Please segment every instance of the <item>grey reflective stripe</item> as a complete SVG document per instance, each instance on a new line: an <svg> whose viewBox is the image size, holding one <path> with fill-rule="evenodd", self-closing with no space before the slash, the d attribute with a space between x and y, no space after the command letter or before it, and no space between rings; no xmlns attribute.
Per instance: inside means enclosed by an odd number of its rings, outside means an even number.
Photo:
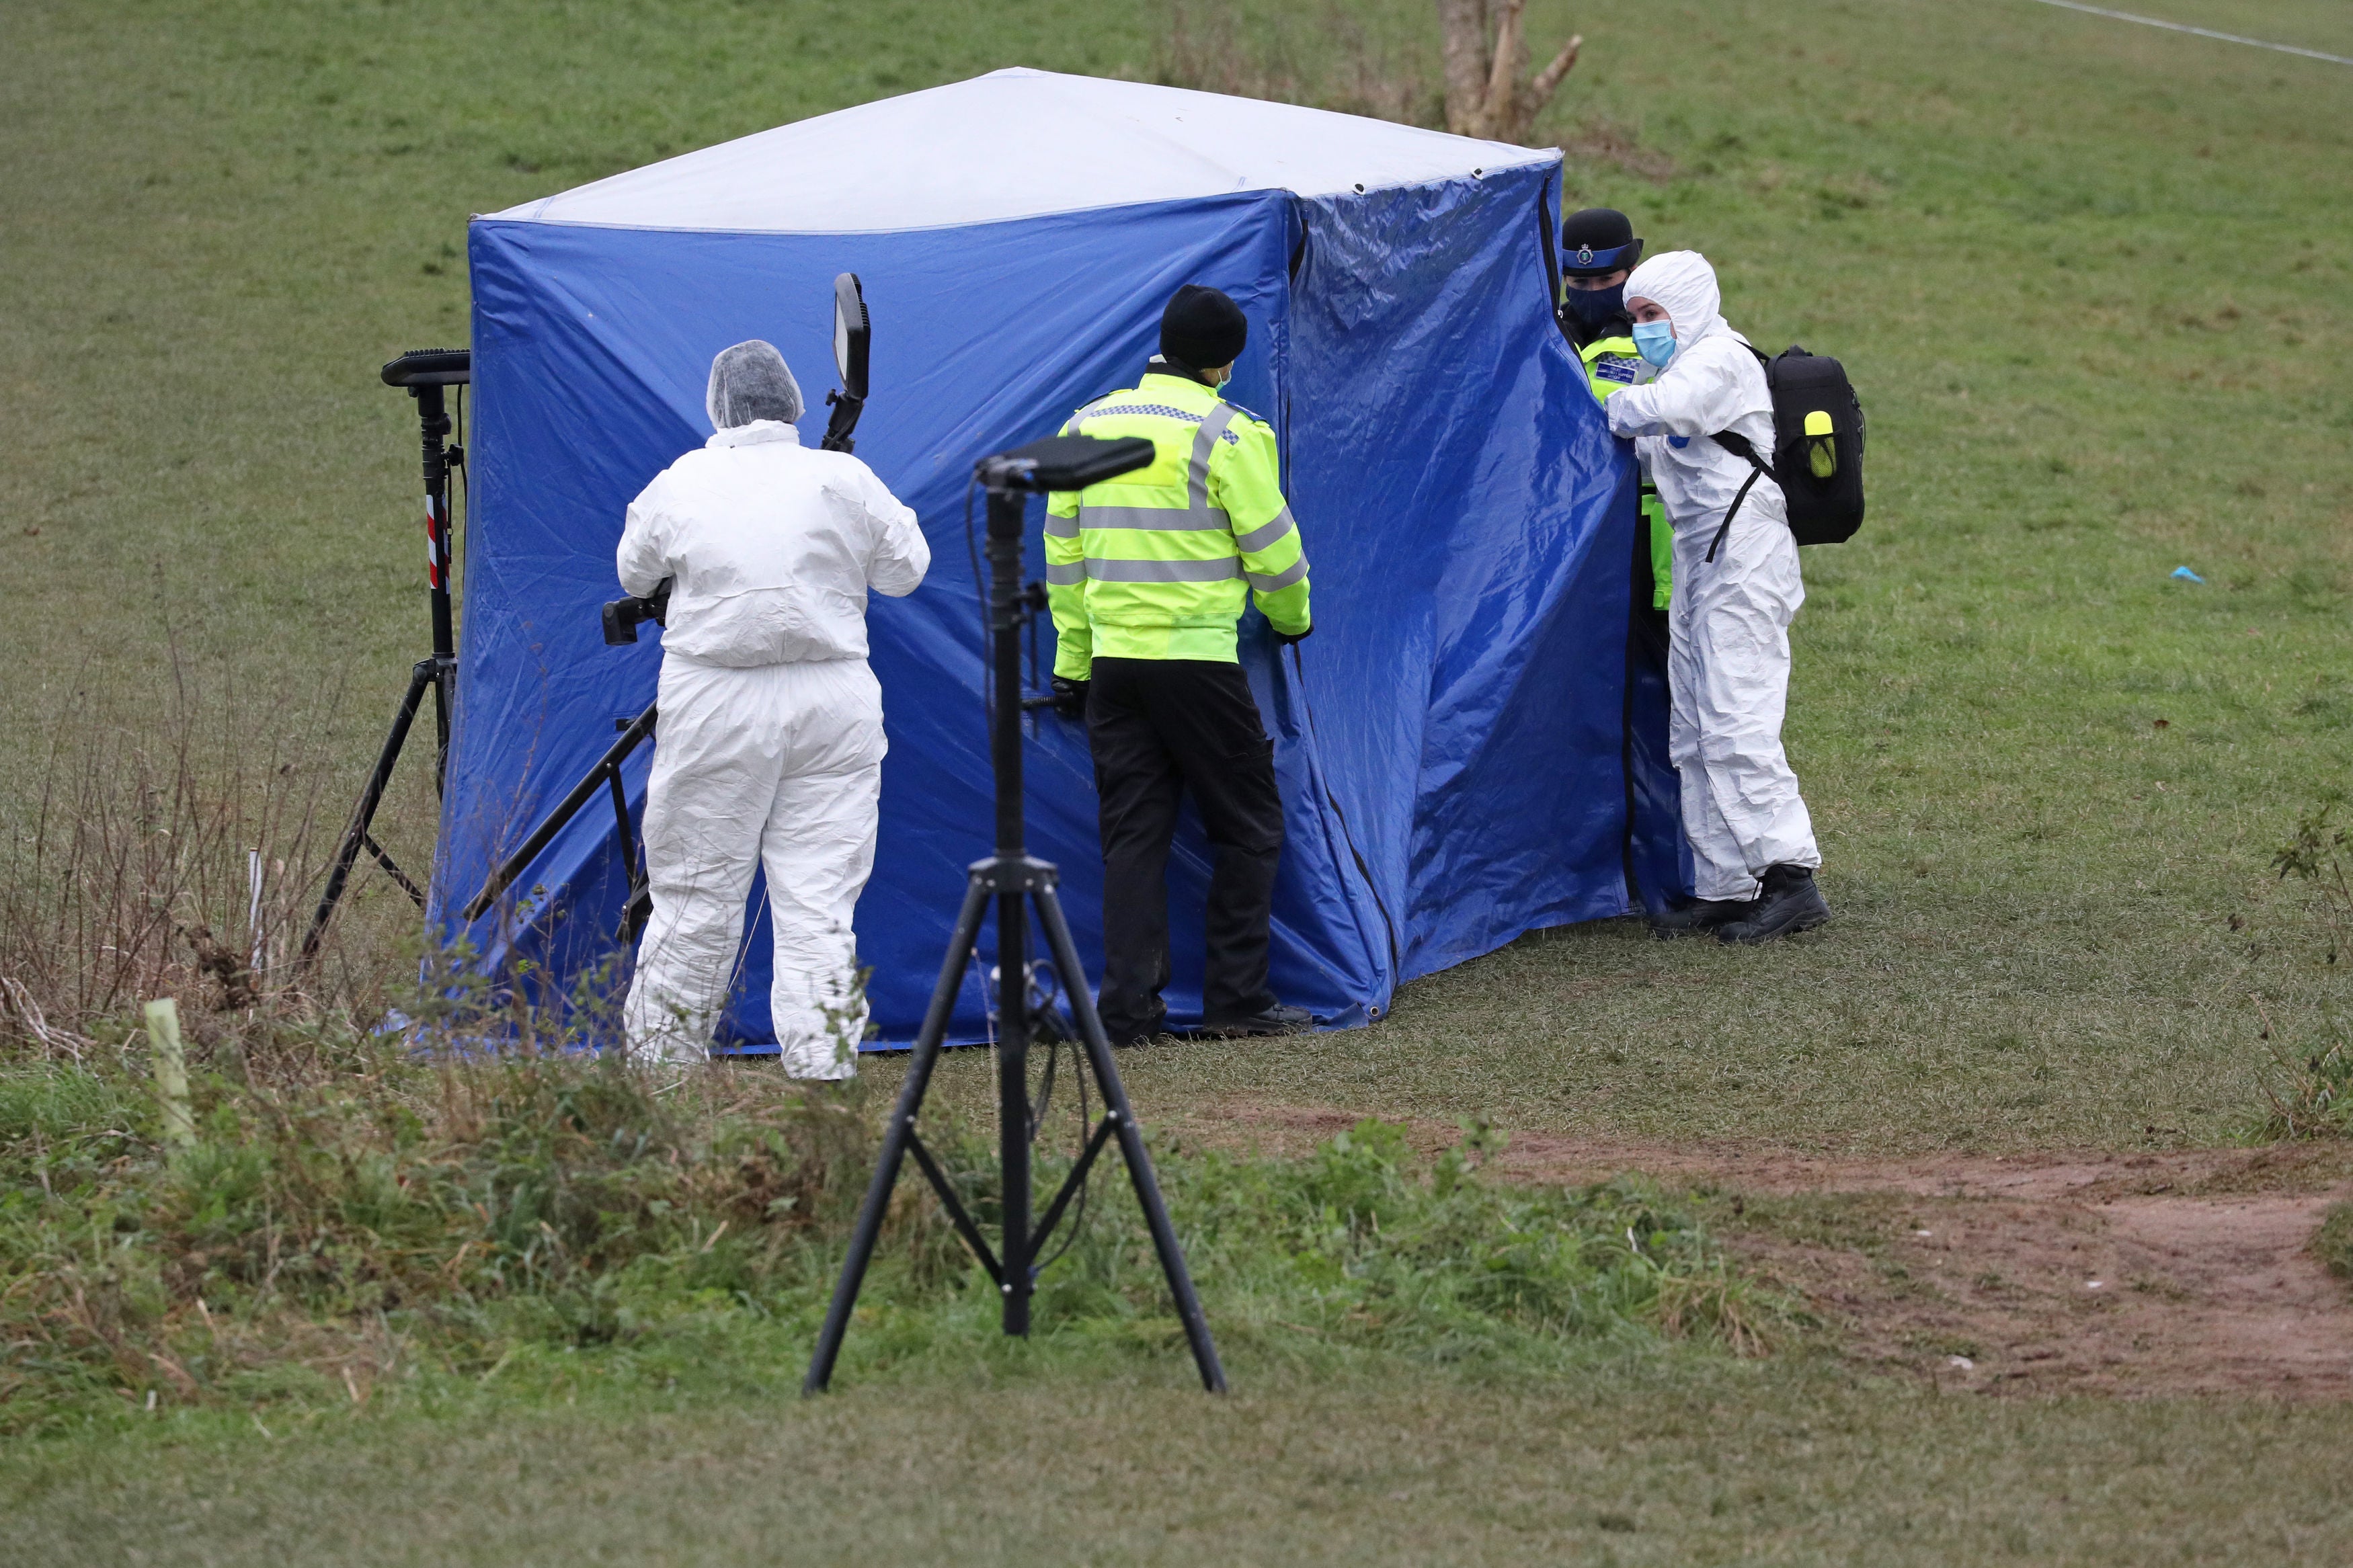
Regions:
<svg viewBox="0 0 2353 1568"><path fill-rule="evenodd" d="M1171 531L1223 530L1230 526L1226 513L1220 510L1186 511L1168 508L1082 505L1077 519L1078 527L1092 530L1130 530Z"/></svg>
<svg viewBox="0 0 2353 1568"><path fill-rule="evenodd" d="M1090 405L1084 405L1067 421L1060 433L1067 435L1075 433L1078 426L1083 421L1105 410L1105 405L1114 395L1107 395Z"/></svg>
<svg viewBox="0 0 2353 1568"><path fill-rule="evenodd" d="M1086 563L1082 562L1065 563L1048 563L1045 581L1050 585L1071 585L1083 583L1088 575Z"/></svg>
<svg viewBox="0 0 2353 1568"><path fill-rule="evenodd" d="M1050 511L1045 518L1044 535L1052 538L1074 539L1080 536L1082 525L1081 518L1075 517L1064 517Z"/></svg>
<svg viewBox="0 0 2353 1568"><path fill-rule="evenodd" d="M1281 573L1269 576L1253 574L1247 574L1250 585L1260 593L1272 593L1292 585L1304 579L1308 572L1308 563L1303 554L1301 559Z"/></svg>
<svg viewBox="0 0 2353 1568"><path fill-rule="evenodd" d="M1242 574L1239 559L1228 557L1205 561L1109 560L1091 558L1084 563L1086 574L1095 581L1124 583L1207 583L1230 580Z"/></svg>
<svg viewBox="0 0 2353 1568"><path fill-rule="evenodd" d="M1286 506L1276 517L1261 526L1238 537L1237 545L1244 552L1254 552L1268 547L1294 531L1295 521Z"/></svg>
<svg viewBox="0 0 2353 1568"><path fill-rule="evenodd" d="M1220 402L1202 421L1195 436L1188 471L1188 506L1196 513L1208 512L1208 485L1210 460L1218 440L1237 412L1231 405Z"/></svg>

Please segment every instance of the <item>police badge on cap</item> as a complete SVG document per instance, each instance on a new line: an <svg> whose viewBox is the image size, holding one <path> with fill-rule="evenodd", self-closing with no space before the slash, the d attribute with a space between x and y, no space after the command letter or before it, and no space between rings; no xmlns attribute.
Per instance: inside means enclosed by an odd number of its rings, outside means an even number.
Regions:
<svg viewBox="0 0 2353 1568"><path fill-rule="evenodd" d="M1565 270L1575 276L1604 276L1633 267L1641 258L1644 243L1633 235L1630 220L1622 212L1607 208L1588 208L1572 215L1564 222L1561 232Z"/></svg>

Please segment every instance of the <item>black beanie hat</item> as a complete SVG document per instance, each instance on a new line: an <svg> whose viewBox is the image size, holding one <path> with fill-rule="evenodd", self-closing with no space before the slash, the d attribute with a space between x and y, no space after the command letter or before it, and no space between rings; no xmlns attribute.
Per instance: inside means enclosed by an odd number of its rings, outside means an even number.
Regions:
<svg viewBox="0 0 2353 1568"><path fill-rule="evenodd" d="M1161 323L1160 351L1163 357L1187 369L1196 371L1226 366L1237 359L1247 342L1248 321L1239 306L1222 290L1189 283L1177 290L1166 307Z"/></svg>

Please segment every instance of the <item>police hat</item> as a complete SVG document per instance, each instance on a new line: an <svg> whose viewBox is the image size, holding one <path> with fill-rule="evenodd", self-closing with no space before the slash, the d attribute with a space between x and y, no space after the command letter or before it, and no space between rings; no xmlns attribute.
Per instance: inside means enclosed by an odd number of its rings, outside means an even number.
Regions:
<svg viewBox="0 0 2353 1568"><path fill-rule="evenodd" d="M1587 277L1603 276L1635 266L1641 259L1644 242L1634 237L1628 216L1615 209L1588 207L1573 214L1562 224L1563 269L1569 276Z"/></svg>

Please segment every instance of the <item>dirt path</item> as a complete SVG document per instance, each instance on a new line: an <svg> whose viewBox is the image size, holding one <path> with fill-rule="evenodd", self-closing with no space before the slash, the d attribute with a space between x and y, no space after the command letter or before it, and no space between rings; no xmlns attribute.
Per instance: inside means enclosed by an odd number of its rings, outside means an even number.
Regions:
<svg viewBox="0 0 2353 1568"><path fill-rule="evenodd" d="M1714 1224L1741 1258L1802 1296L1835 1329L1845 1352L1869 1364L1935 1378L1942 1387L2003 1393L2263 1393L2289 1398L2353 1398L2353 1289L2327 1272L2306 1247L2329 1205L2353 1195L2353 1152L2323 1146L2129 1153L1936 1154L1881 1160L1823 1156L1758 1145L1666 1145L1537 1134L1515 1136L1496 1168L1516 1180L1595 1182L1629 1171L1706 1194ZM1358 1119L1338 1109L1220 1105L1199 1111L1177 1130L1189 1140L1298 1152ZM1455 1130L1434 1123L1414 1131L1433 1150L1454 1141Z"/></svg>

